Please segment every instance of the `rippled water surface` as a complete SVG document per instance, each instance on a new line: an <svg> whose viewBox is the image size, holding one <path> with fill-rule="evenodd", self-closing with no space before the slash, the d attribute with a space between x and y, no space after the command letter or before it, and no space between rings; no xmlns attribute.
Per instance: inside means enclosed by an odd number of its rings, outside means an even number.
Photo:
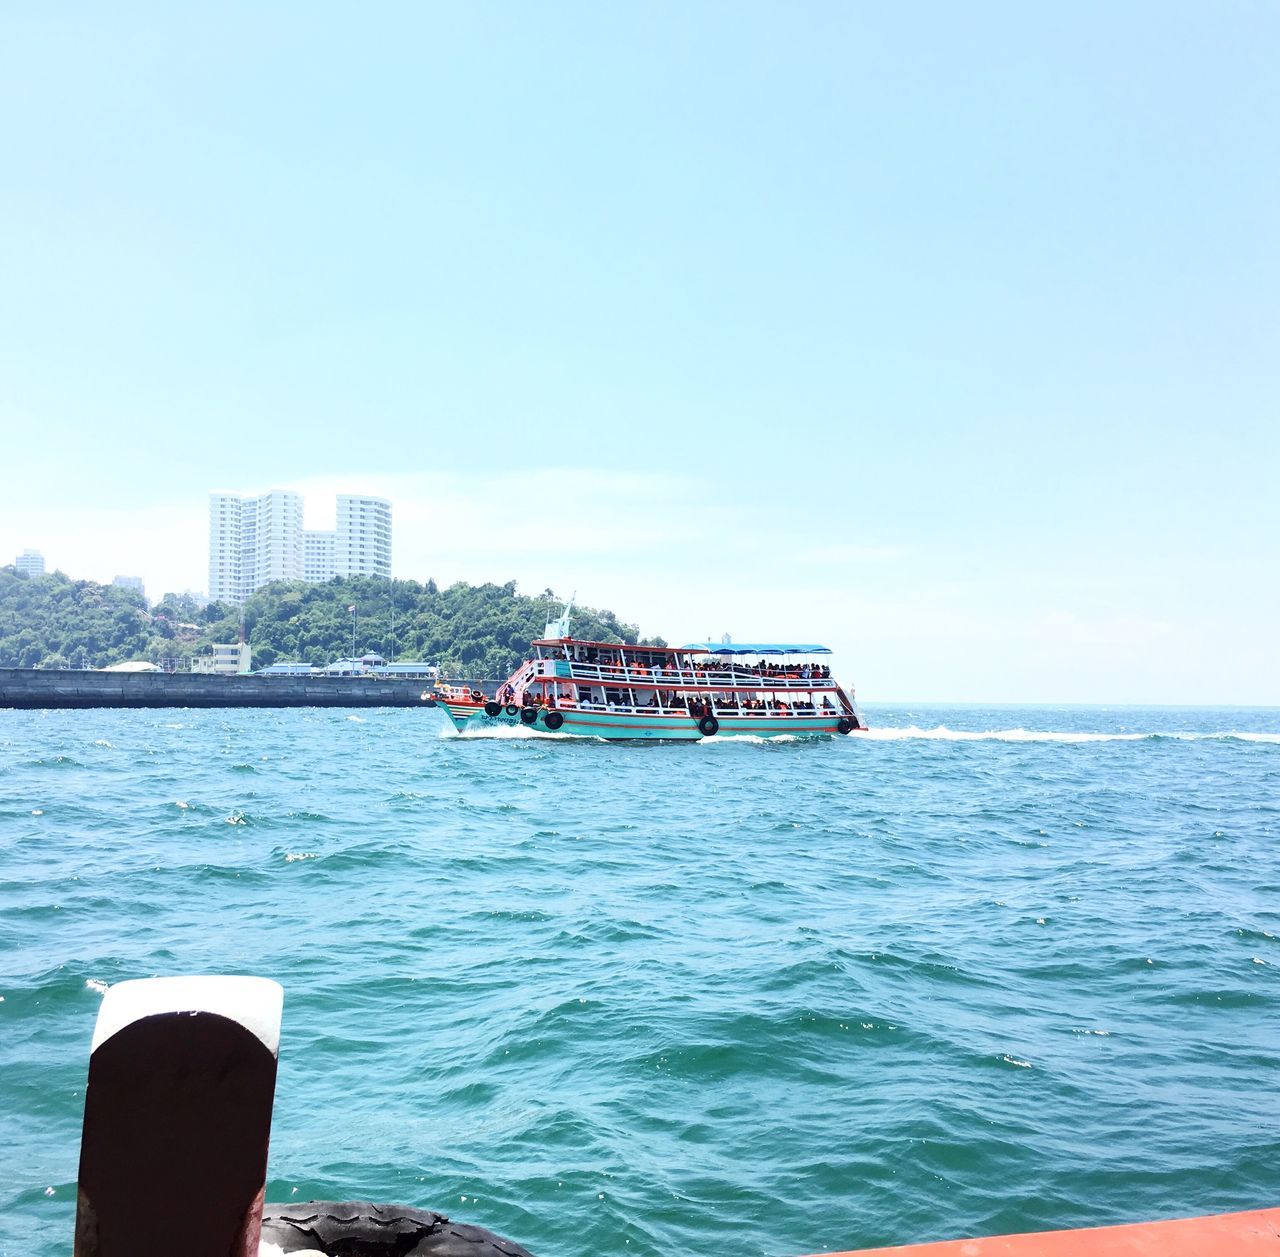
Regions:
<svg viewBox="0 0 1280 1257"><path fill-rule="evenodd" d="M439 712L0 712L0 1254L35 1257L69 1252L88 1044L104 985L128 978L187 972L246 972L278 978L287 993L267 1199L362 1198L436 1207L518 1238L541 1257L674 1253L772 1255L971 1234L1123 1221L1280 1204L1280 711L871 708L872 734L812 742L603 745L547 737L448 737Z"/></svg>

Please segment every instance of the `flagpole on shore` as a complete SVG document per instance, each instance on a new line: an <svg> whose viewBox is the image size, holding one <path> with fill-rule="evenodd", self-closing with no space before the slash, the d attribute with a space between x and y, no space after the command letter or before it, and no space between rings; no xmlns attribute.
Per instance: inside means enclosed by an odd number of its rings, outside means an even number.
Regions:
<svg viewBox="0 0 1280 1257"><path fill-rule="evenodd" d="M352 617L352 635L351 656L353 667L356 657L355 653L357 614L357 604L352 604L347 608Z"/></svg>

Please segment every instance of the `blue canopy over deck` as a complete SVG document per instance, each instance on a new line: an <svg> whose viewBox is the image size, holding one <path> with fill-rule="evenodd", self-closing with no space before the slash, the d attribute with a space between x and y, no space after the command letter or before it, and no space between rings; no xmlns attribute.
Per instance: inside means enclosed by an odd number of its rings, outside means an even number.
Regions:
<svg viewBox="0 0 1280 1257"><path fill-rule="evenodd" d="M745 643L706 642L688 644L677 649L683 652L725 655L798 655L831 654L831 650L825 646L811 644Z"/></svg>

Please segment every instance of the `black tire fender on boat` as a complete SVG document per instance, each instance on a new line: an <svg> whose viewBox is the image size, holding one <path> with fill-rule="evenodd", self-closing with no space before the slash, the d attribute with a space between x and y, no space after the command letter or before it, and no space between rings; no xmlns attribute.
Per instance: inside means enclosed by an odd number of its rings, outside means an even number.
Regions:
<svg viewBox="0 0 1280 1257"><path fill-rule="evenodd" d="M505 713L509 716L514 716L518 714L521 708L515 703L508 703L505 707Z"/></svg>
<svg viewBox="0 0 1280 1257"><path fill-rule="evenodd" d="M547 713L544 721L545 725L548 730L555 731L561 728L564 722L564 717L562 713L556 710L552 710Z"/></svg>
<svg viewBox="0 0 1280 1257"><path fill-rule="evenodd" d="M308 1251L329 1254L385 1254L390 1257L411 1253L416 1257L533 1257L523 1246L480 1227L454 1222L443 1214L399 1206L380 1206L364 1203L311 1202L299 1204L264 1206L261 1241L276 1245L286 1254Z"/></svg>
<svg viewBox="0 0 1280 1257"><path fill-rule="evenodd" d="M837 729L840 734L845 735L849 734L856 726L854 721L849 716L842 716L837 723Z"/></svg>
<svg viewBox="0 0 1280 1257"><path fill-rule="evenodd" d="M699 721L698 726L700 731L703 735L708 737L713 736L719 731L720 725L718 719L713 715L705 715Z"/></svg>
<svg viewBox="0 0 1280 1257"><path fill-rule="evenodd" d="M530 725L535 723L537 719L537 709L533 707L523 707L520 711L520 718L523 723Z"/></svg>
<svg viewBox="0 0 1280 1257"><path fill-rule="evenodd" d="M485 714L491 717L496 717L501 711L501 705L495 701L491 700L484 703L484 708Z"/></svg>

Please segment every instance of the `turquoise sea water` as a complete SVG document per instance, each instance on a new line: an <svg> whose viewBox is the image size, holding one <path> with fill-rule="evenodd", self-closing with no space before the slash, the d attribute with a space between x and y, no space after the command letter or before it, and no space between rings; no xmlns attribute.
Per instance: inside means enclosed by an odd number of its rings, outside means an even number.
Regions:
<svg viewBox="0 0 1280 1257"><path fill-rule="evenodd" d="M33 1257L69 1253L87 1050L105 983L189 971L273 976L287 991L267 1199L361 1198L438 1208L519 1239L542 1257L612 1254L790 1254L933 1238L1185 1215L1280 1204L1280 710L871 708L872 734L810 743L588 744L549 738L448 736L438 711L0 713L0 1254Z"/></svg>

